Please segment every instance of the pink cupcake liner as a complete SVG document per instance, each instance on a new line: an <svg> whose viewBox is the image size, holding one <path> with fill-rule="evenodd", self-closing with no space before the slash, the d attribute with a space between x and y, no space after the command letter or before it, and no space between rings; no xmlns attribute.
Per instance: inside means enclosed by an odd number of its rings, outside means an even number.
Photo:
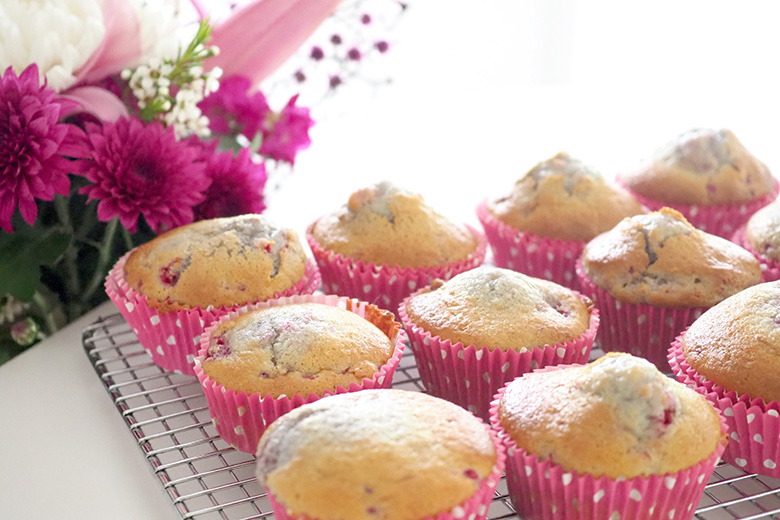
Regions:
<svg viewBox="0 0 780 520"><path fill-rule="evenodd" d="M486 518L489 506L494 497L495 491L504 472L506 457L505 448L498 435L495 431L485 425L495 446L497 457L491 472L482 482L474 494L462 503L447 511L439 513L434 516L428 516L420 520L478 520ZM267 487L266 492L276 520L317 520L316 518L301 514L290 515L284 507Z"/></svg>
<svg viewBox="0 0 780 520"><path fill-rule="evenodd" d="M755 250L746 238L746 224L740 227L735 234L731 237L731 241L742 247L751 253L759 262L761 270L761 282L767 282L780 280L780 262L774 259L765 257Z"/></svg>
<svg viewBox="0 0 780 520"><path fill-rule="evenodd" d="M593 300L600 313L601 321L598 338L598 346L605 352L625 352L647 359L663 372L668 373L670 369L668 362L668 347L679 333L693 323L708 307L667 307L621 302L604 290L593 283L583 270L580 260L575 268L582 287L582 292Z"/></svg>
<svg viewBox="0 0 780 520"><path fill-rule="evenodd" d="M404 350L406 337L400 325L391 315L387 318L388 324L376 323L372 320L369 309L377 308L365 302L334 295L297 295L260 302L233 310L222 316L206 328L200 343L200 349L194 363L194 371L204 391L212 420L220 437L237 449L244 452L255 454L260 436L274 420L293 409L326 396L369 389L390 388L392 380ZM346 388L338 385L334 391L326 390L321 395L312 393L306 396L300 395L274 397L228 388L212 379L203 371L202 364L206 357L212 332L221 324L247 312L258 309L295 303L319 303L346 309L371 321L390 337L394 344L394 351L386 363L370 378L364 378L360 384L352 383Z"/></svg>
<svg viewBox="0 0 780 520"><path fill-rule="evenodd" d="M199 307L163 313L150 306L145 296L128 285L125 279L124 265L131 252L127 252L115 265L108 274L105 283L106 292L130 326L138 338L139 342L151 357L153 362L165 370L188 375L194 375L193 361L198 351L202 333L206 327L221 316L242 305L206 309ZM292 288L275 295L275 297L290 296L296 294L311 294L319 287L320 275L313 260L308 258L304 275Z"/></svg>
<svg viewBox="0 0 780 520"><path fill-rule="evenodd" d="M471 255L461 261L425 268L410 268L390 267L386 265L378 265L348 258L324 248L317 242L312 233L315 222L307 228L307 238L322 277L323 292L357 298L394 312L403 299L417 289L426 285L435 279L447 280L457 274L477 267L483 263L488 245L483 234L469 225L465 226L477 241L477 248Z"/></svg>
<svg viewBox="0 0 780 520"><path fill-rule="evenodd" d="M627 190L642 204L652 211L667 207L677 210L695 227L711 234L730 239L736 230L748 221L752 214L776 199L780 190L780 184L775 178L775 185L771 192L746 203L711 205L690 205L667 203L641 196L620 183Z"/></svg>
<svg viewBox="0 0 780 520"><path fill-rule="evenodd" d="M682 348L683 331L669 348L669 362L677 380L693 388L704 395L723 416L730 431L729 441L723 456L723 460L745 471L771 477L780 478L780 403L756 398L752 399L747 395L739 395L734 391L727 391L724 387L706 379L686 361Z"/></svg>
<svg viewBox="0 0 780 520"><path fill-rule="evenodd" d="M465 346L460 342L454 344L449 340L435 336L415 324L409 317L406 311L407 300L421 292L424 288L404 300L398 310L398 315L408 334L410 347L416 360L420 378L428 393L459 405L485 420L489 419L490 403L497 390L506 383L523 374L538 368L553 365L583 363L588 361L600 320L598 310L589 302L590 319L588 328L582 335L569 341L553 345L537 346L527 349L506 351L471 345Z"/></svg>
<svg viewBox="0 0 780 520"><path fill-rule="evenodd" d="M493 255L495 266L511 269L531 276L552 281L575 290L580 290L579 282L575 274L575 262L581 255L586 243L585 241L570 241L545 237L515 229L495 218L487 207L487 201L483 200L477 208L477 216L483 227Z"/></svg>
<svg viewBox="0 0 780 520"><path fill-rule="evenodd" d="M614 479L570 472L549 460L543 460L516 445L503 428L498 417L498 405L505 388L500 389L491 405L491 424L498 432L507 450L506 481L510 499L519 516L525 520L610 520L615 519L648 520L669 519L684 520L693 518L706 486L727 443L722 441L708 458L688 468L664 475L621 479ZM721 415L721 431L726 433L726 425Z"/></svg>

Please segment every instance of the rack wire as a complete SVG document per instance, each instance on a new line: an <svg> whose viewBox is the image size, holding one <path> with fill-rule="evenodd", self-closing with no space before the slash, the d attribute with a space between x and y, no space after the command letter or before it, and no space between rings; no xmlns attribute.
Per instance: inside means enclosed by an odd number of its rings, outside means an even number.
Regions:
<svg viewBox="0 0 780 520"><path fill-rule="evenodd" d="M164 371L153 363L121 315L111 314L101 317L83 330L82 343L92 365L148 463L151 470L182 520L238 520L273 519L273 514L265 494L254 476L254 456L233 449L218 436L212 424L204 395L196 378ZM709 482L695 515L696 520L754 520L770 518L780 519L780 480L751 474L721 462ZM407 348L393 380L393 387L424 392L411 351ZM509 501L503 478L487 513L490 520L519 519Z"/></svg>

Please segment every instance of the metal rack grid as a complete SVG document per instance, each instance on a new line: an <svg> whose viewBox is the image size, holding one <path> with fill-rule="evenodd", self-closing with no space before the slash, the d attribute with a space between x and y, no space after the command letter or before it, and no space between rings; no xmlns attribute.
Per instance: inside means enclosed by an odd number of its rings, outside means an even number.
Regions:
<svg viewBox="0 0 780 520"><path fill-rule="evenodd" d="M161 485L181 519L224 520L274 518L268 500L254 477L254 457L233 449L218 436L211 422L204 395L196 378L163 371L152 362L121 315L113 314L99 319L83 330L82 342L90 361ZM696 520L750 520L780 517L780 480L746 473L722 462L716 469L695 514ZM394 377L393 388L423 391L412 352L408 348ZM508 499L503 478L487 514L490 520L518 519Z"/></svg>

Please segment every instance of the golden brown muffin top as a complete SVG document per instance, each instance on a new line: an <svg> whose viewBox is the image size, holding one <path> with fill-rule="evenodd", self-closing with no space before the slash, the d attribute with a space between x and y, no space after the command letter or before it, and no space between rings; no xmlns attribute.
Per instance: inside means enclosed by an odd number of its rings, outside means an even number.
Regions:
<svg viewBox="0 0 780 520"><path fill-rule="evenodd" d="M212 332L206 358L202 363L203 372L219 384L231 389L274 396L320 394L327 390L335 391L337 386L348 388L351 382L361 384L364 378L371 378L393 356L394 344L386 334L370 321L348 310L319 303L300 303L274 306L248 312L223 323ZM387 330L392 330L393 316L390 312L377 310L369 316Z"/></svg>
<svg viewBox="0 0 780 520"><path fill-rule="evenodd" d="M731 391L768 401L780 401L780 282L769 282L750 287L730 297L707 311L692 324L685 334L682 341L683 352L688 363L707 379Z"/></svg>
<svg viewBox="0 0 780 520"><path fill-rule="evenodd" d="M477 249L477 241L467 229L450 221L425 204L421 196L401 189L388 182L383 182L354 192L350 197L348 203L333 213L324 216L317 221L312 230L313 237L325 248L350 258L380 265L419 268L440 265L465 259Z"/></svg>
<svg viewBox="0 0 780 520"><path fill-rule="evenodd" d="M746 225L745 231L747 241L754 250L764 257L780 261L780 199L762 208L751 216Z"/></svg>
<svg viewBox="0 0 780 520"><path fill-rule="evenodd" d="M721 431L718 414L703 396L660 373L649 361L626 354L610 353L590 364L526 374L509 384L500 401L498 413L501 425L518 446L542 460L549 459L567 471L612 478L660 475L681 470L696 464L711 455L726 435Z"/></svg>
<svg viewBox="0 0 780 520"><path fill-rule="evenodd" d="M744 203L772 192L776 183L767 167L750 153L729 129L692 129L682 134L656 151L648 160L635 170L619 175L621 182L632 191L644 197L671 204L706 205Z"/></svg>
<svg viewBox="0 0 780 520"><path fill-rule="evenodd" d="M620 301L669 307L689 307L712 306L735 293L760 281L760 266L755 257L743 248L729 241L694 228L678 211L667 208L657 211L624 219L613 229L598 236L586 245L581 258L584 270L593 283L605 290Z"/></svg>
<svg viewBox="0 0 780 520"><path fill-rule="evenodd" d="M458 274L447 282L436 281L426 291L410 297L405 310L411 321L434 336L467 346L472 345L504 350L522 350L562 343L577 338L589 328L590 313L587 302L571 290L553 282L531 277L511 270L490 266L483 266Z"/></svg>
<svg viewBox="0 0 780 520"><path fill-rule="evenodd" d="M133 250L125 265L125 274L128 285L148 297L150 305L164 312L178 308L231 306L245 303L265 300L294 286L304 276L306 263L305 253L296 233L291 229L278 227L262 215L249 214L235 217L204 220L170 230Z"/></svg>
<svg viewBox="0 0 780 520"><path fill-rule="evenodd" d="M505 196L488 202L488 209L499 220L517 230L557 239L586 241L613 227L622 219L643 212L640 203L628 192L614 183L606 180L599 172L564 152L560 152L554 156L537 164L516 181L510 193Z"/></svg>
<svg viewBox="0 0 780 520"><path fill-rule="evenodd" d="M426 517L450 510L472 496L491 471L498 456L485 424L465 410L449 402L418 392L389 389L363 391L327 397L289 412L273 423L260 439L257 454L257 475L261 485L266 486L291 514L304 514L320 520L363 519L407 520Z"/></svg>

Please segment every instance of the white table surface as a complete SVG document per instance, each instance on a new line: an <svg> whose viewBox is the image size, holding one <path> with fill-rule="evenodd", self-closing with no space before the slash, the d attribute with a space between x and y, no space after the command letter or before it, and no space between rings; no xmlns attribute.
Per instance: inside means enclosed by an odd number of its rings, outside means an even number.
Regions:
<svg viewBox="0 0 780 520"><path fill-rule="evenodd" d="M424 195L431 205L454 218L476 224L473 208L483 197L508 186L534 163L564 149L609 174L636 163L664 141L689 128L703 126L731 128L749 149L775 171L780 171L779 32L776 28L780 7L775 2L671 1L643 3L596 0L517 0L451 1L413 0L391 41L394 46L381 66L394 83L376 90L356 89L326 102L312 135L313 146L299 157L295 172L270 196L268 213L278 221L302 231L315 218L341 204L352 190L386 178ZM0 368L0 519L56 519L172 520L178 517L89 363L81 344L81 328L114 309L109 302Z"/></svg>

